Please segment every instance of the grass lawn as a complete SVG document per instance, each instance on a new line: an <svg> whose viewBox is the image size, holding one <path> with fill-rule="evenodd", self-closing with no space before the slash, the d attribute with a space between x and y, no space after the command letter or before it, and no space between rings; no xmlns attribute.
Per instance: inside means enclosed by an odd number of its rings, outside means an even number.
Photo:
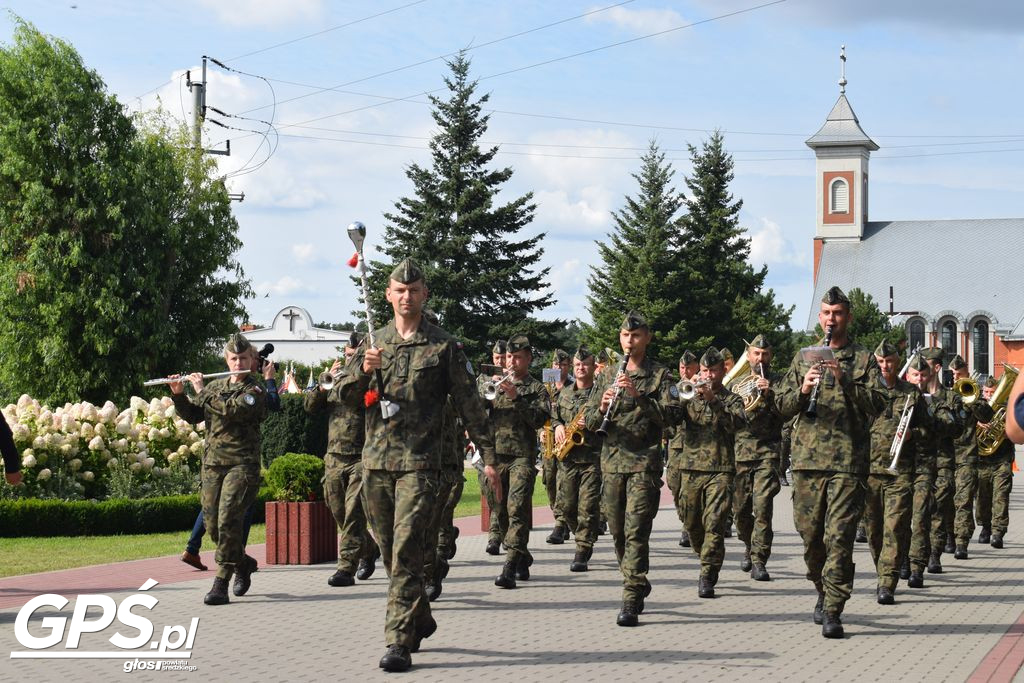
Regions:
<svg viewBox="0 0 1024 683"><path fill-rule="evenodd" d="M177 554L183 551L191 531L149 534L108 536L0 538L0 578L10 576ZM476 470L468 468L465 472L466 482L462 497L455 510L455 517L480 516L480 494ZM249 544L265 543L265 528L262 523L251 527ZM546 494L538 475L533 500L535 506L548 505ZM205 548L210 549L210 542L207 536L204 541Z"/></svg>

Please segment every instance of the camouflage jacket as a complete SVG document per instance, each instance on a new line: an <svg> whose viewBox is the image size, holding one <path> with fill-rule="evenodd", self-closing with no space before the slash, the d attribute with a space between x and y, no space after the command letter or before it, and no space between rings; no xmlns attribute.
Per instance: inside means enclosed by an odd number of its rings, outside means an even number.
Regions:
<svg viewBox="0 0 1024 683"><path fill-rule="evenodd" d="M746 424L742 398L723 387L717 391L713 400L708 402L698 396L688 401L682 401L681 412L684 428L683 448L677 466L682 469L706 472L731 472L735 471L734 440L737 429Z"/></svg>
<svg viewBox="0 0 1024 683"><path fill-rule="evenodd" d="M777 408L775 391L771 388L762 394L761 403L746 415L746 421L737 427L735 438L735 462L756 462L768 460L779 462L781 457L781 444L784 421ZM776 376L770 376L771 387L776 387L780 378Z"/></svg>
<svg viewBox="0 0 1024 683"><path fill-rule="evenodd" d="M804 377L812 364L803 361L798 351L780 384L776 398L779 411L784 419L800 416L793 426L791 438L791 467L793 471L810 470L866 474L868 470L870 421L884 406L885 399L877 384L878 367L871 352L856 343L848 342L844 347L832 350L843 373L839 383L828 370L823 374L817 404L817 418L810 418L805 414L810 401L810 394L800 393Z"/></svg>
<svg viewBox="0 0 1024 683"><path fill-rule="evenodd" d="M366 408L366 436L362 459L365 469L396 471L440 469L444 406L448 396L452 397L454 407L480 451L485 464L495 465L493 432L488 424L483 404L476 391L471 367L462 350L460 343L440 328L422 320L418 330L405 340L397 332L394 321L374 333L376 344L382 351L382 370L385 396L398 405L399 411L385 422L379 405L375 404ZM348 371L339 380L341 399L353 407L362 406L367 389L380 390L374 373L365 373L362 368L365 351L363 344L346 366Z"/></svg>
<svg viewBox="0 0 1024 683"><path fill-rule="evenodd" d="M571 384L560 390L553 408L552 421L552 427L562 426L568 429L585 407L593 393L597 390L596 383L589 388L585 389L577 389L576 384ZM601 437L591 430L584 428L581 432L585 443L573 447L566 456L565 461L569 462L590 464L599 462L601 449Z"/></svg>
<svg viewBox="0 0 1024 683"><path fill-rule="evenodd" d="M195 424L206 421L206 449L202 459L203 465L216 466L227 466L243 464L260 465L260 426L266 415L266 393L258 375L251 372L239 382L231 383L229 378L216 379L207 384L197 396L190 398L183 394L172 394L172 399L179 415L188 422Z"/></svg>
<svg viewBox="0 0 1024 683"><path fill-rule="evenodd" d="M441 467L446 470L462 471L465 457L466 441L464 435L465 431L450 396L444 408L443 415Z"/></svg>
<svg viewBox="0 0 1024 683"><path fill-rule="evenodd" d="M914 473L919 450L923 452L922 458L931 459L930 453L933 445L929 433L931 428L926 401L916 386L898 378L892 388L885 386L880 374L876 378L880 391L884 397L884 406L871 423L870 432L870 459L869 470L871 474L891 474L888 469L892 461L891 450L905 406L913 405L913 413L908 430L904 439L896 469L899 474Z"/></svg>
<svg viewBox="0 0 1024 683"><path fill-rule="evenodd" d="M612 473L626 473L647 471L661 473L662 467L661 439L664 428L678 421L679 406L670 394L671 380L668 368L646 357L640 369L628 373L640 395L635 399L622 390L614 406L601 452L601 471ZM588 401L585 412L585 423L588 430L598 430L604 417L600 410L601 399L605 390L615 382L618 367L609 366L595 379L595 389Z"/></svg>
<svg viewBox="0 0 1024 683"><path fill-rule="evenodd" d="M511 458L527 458L534 461L538 453L537 430L544 426L551 415L551 406L548 391L541 382L528 374L521 380L509 380L516 390L516 399L511 399L504 391L500 391L492 401L485 401L490 407L490 418L495 437L495 449L500 458L507 460Z"/></svg>
<svg viewBox="0 0 1024 683"><path fill-rule="evenodd" d="M342 400L340 381L329 391L317 389L306 393L304 397L304 408L307 413L314 414L326 411L329 413L327 453L342 456L360 456L365 442L365 409L364 405L354 406ZM348 372L350 368L344 367L342 373Z"/></svg>
<svg viewBox="0 0 1024 683"><path fill-rule="evenodd" d="M943 468L954 469L956 460L956 452L955 439L962 433L963 425L963 420L960 416L963 408L961 397L954 392L941 386L932 396L928 406L929 415L933 417L934 438L936 450L936 468Z"/></svg>
<svg viewBox="0 0 1024 683"><path fill-rule="evenodd" d="M956 465L976 465L979 460L977 441L977 426L979 422L986 423L992 418L994 412L989 404L979 398L970 405L964 404L961 398L957 414L963 426L962 430L954 440L955 460Z"/></svg>
<svg viewBox="0 0 1024 683"><path fill-rule="evenodd" d="M676 469L680 467L680 459L682 455L685 433L685 423L681 422L678 424L673 424L666 427L663 431L663 438L666 443L667 456L666 459L666 464L668 468ZM678 395L682 381L681 380L673 384L674 390L670 391L674 395Z"/></svg>

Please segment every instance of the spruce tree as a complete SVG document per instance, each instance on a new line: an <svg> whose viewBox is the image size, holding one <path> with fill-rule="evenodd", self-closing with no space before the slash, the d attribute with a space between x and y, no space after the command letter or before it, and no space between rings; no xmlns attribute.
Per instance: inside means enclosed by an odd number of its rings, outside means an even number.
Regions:
<svg viewBox="0 0 1024 683"><path fill-rule="evenodd" d="M489 357L492 341L525 332L536 348L551 348L561 321L540 321L533 316L553 304L552 295L544 292L549 269L536 267L544 251L540 246L544 233L526 239L518 235L533 219L535 208L532 192L499 205L497 195L513 173L512 167L491 168L499 147L481 149L480 141L487 129L489 117L481 112L490 95L475 96L477 82L469 80L470 61L461 54L448 64L451 73L444 79L449 91L446 99L430 96L432 115L438 129L429 142L433 162L429 168L412 163L405 173L415 188L412 196L400 198L385 216L384 245L377 249L387 258L369 262L372 303L380 325L392 315L384 296L390 271L402 258L413 257L424 270L430 294L427 305L438 315L442 328L462 340L468 356L476 362Z"/></svg>

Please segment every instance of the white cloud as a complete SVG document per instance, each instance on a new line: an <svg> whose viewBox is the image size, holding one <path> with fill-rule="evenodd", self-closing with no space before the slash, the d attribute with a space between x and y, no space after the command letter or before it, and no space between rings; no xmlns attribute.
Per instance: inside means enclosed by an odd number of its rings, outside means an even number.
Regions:
<svg viewBox="0 0 1024 683"><path fill-rule="evenodd" d="M221 22L234 26L262 26L273 27L278 25L318 19L323 15L324 3L320 0L289 0L285 3L281 0L235 0L229 3L222 0L198 0L199 5L213 12Z"/></svg>
<svg viewBox="0 0 1024 683"><path fill-rule="evenodd" d="M570 197L570 193L564 190L538 191L535 196L538 206L536 222L545 228L555 230L562 233L569 232L582 232L588 234L604 231L610 224L610 194L605 188L585 187L573 193L574 197Z"/></svg>
<svg viewBox="0 0 1024 683"><path fill-rule="evenodd" d="M316 292L315 288L308 285L299 279L287 275L281 277L275 282L267 281L261 282L254 286L254 290L257 296L264 296L269 293L274 296L290 296L298 294L310 294Z"/></svg>
<svg viewBox="0 0 1024 683"><path fill-rule="evenodd" d="M314 245L310 243L302 243L298 244L293 244L291 249L295 261L301 265L309 263L314 260L315 255Z"/></svg>
<svg viewBox="0 0 1024 683"><path fill-rule="evenodd" d="M786 238L778 224L767 218L761 217L761 228L753 232L748 231L750 239L750 251L749 260L755 267L759 267L763 264L771 266L781 264L787 264L800 266L806 265L808 257L806 251L796 249L792 242Z"/></svg>
<svg viewBox="0 0 1024 683"><path fill-rule="evenodd" d="M622 6L587 16L587 22L602 22L611 23L630 32L640 35L645 35L682 25L686 22L681 15L670 9L629 9Z"/></svg>

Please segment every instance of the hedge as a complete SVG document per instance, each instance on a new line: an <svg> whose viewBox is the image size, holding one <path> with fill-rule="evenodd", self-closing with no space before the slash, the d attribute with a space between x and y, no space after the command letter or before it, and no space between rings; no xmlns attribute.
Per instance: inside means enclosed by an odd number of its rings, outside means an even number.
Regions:
<svg viewBox="0 0 1024 683"><path fill-rule="evenodd" d="M283 394L281 398L281 411L269 412L261 427L261 460L264 468L268 468L276 458L286 453L304 453L316 455L322 459L326 452L327 447L328 415L326 411L315 415L308 414L303 407L303 394Z"/></svg>
<svg viewBox="0 0 1024 683"><path fill-rule="evenodd" d="M114 499L100 502L26 498L0 501L0 537L41 537L136 534L189 530L193 526L200 507L198 494L137 499ZM263 503L270 499L269 490L261 488L253 522L263 522L265 518Z"/></svg>

